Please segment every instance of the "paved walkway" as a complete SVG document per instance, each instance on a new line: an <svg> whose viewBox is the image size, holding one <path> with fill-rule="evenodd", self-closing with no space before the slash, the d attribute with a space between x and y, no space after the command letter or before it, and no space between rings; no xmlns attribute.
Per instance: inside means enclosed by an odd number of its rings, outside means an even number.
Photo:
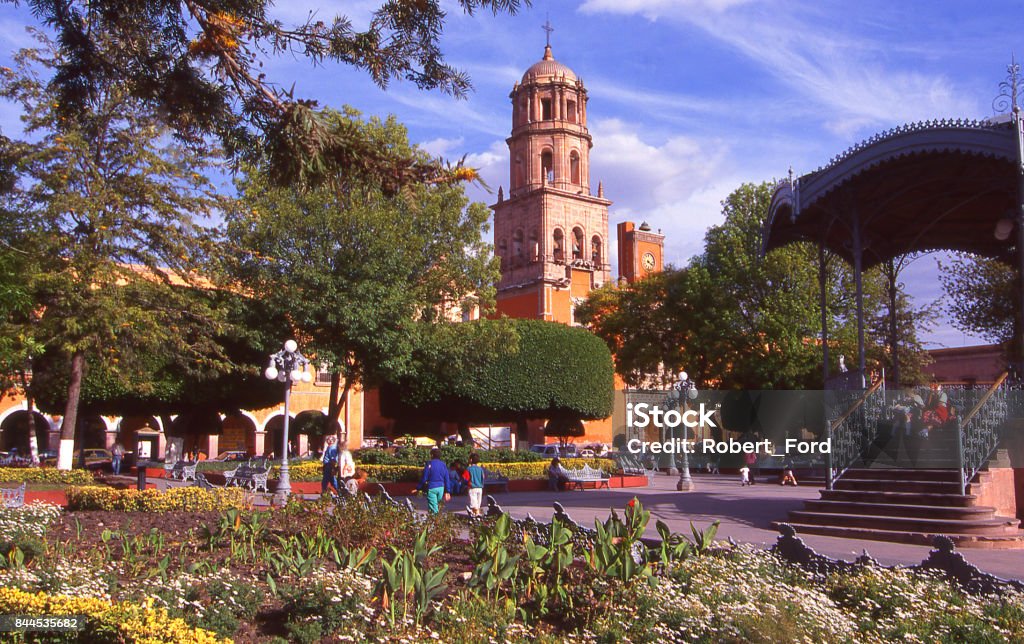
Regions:
<svg viewBox="0 0 1024 644"><path fill-rule="evenodd" d="M728 539L770 547L779 535L770 522L785 519L789 511L802 508L804 500L818 498L821 487L811 486L796 487L765 483L743 487L735 476L698 474L693 476L696 486L695 491L684 493L675 491L676 478L657 474L651 487L582 491L497 493L492 495L502 508L518 519L530 514L537 520L549 521L554 513L552 501L560 501L569 516L582 525L592 527L595 518L606 519L612 506L620 510L635 495L652 514L646 536L658 537L654 526L656 519L664 521L673 531L688 534L690 522L702 530L716 520L722 521L716 539ZM851 560L866 551L882 564L918 564L927 558L931 547L875 541L868 541L813 535L800 535L803 540L817 552L830 557ZM1024 579L1024 551L965 548L960 550L968 561L983 571L1005 578ZM463 512L467 497L456 497L447 509ZM425 500L416 497L414 504L425 510Z"/></svg>

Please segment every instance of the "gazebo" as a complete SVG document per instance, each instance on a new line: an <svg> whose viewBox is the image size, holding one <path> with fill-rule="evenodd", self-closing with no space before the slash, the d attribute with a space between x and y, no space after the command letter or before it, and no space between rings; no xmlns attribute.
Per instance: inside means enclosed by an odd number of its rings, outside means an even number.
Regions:
<svg viewBox="0 0 1024 644"><path fill-rule="evenodd" d="M825 295L825 255L826 249L848 261L854 267L858 324L858 370L863 388L865 365L862 272L868 268L906 254L941 249L965 251L1006 261L1024 275L1024 224L1024 118L1017 100L1019 67L1015 62L1008 67L1009 74L993 107L1009 112L984 120L938 120L912 124L881 132L832 159L828 165L798 177L791 175L776 187L764 230L763 252L800 240L818 244L822 339L825 352L824 373L828 380L828 334ZM1024 346L1022 310L1016 329L1018 350Z"/></svg>

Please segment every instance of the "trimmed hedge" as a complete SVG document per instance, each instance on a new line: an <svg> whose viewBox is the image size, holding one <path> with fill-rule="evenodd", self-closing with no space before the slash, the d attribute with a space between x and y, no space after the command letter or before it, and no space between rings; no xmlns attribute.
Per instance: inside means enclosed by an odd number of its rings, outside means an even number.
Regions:
<svg viewBox="0 0 1024 644"><path fill-rule="evenodd" d="M381 405L384 413L401 421L420 422L424 421L503 422L515 419L539 418L600 419L612 415L614 400L614 368L611 353L604 342L589 331L553 322L517 319L513 320L482 320L456 325L456 329L471 334L479 331L475 326L511 323L519 338L518 346L495 357L478 363L440 362L440 373L420 374L421 380L387 384L381 388Z"/></svg>
<svg viewBox="0 0 1024 644"><path fill-rule="evenodd" d="M422 475L423 467L410 465L381 465L357 463L357 470L365 471L368 477L379 482L417 482ZM486 469L503 474L511 480L534 480L547 478L547 469L550 464L550 459L542 462L497 463L480 463ZM290 468L290 479L297 481L320 481L322 474L321 464L317 462L308 462ZM563 465L568 468L578 468L585 464L610 474L616 471L617 465L612 459L563 459Z"/></svg>
<svg viewBox="0 0 1024 644"><path fill-rule="evenodd" d="M74 485L88 485L95 482L94 474L90 471L81 469L61 470L51 467L0 467L0 482L39 482Z"/></svg>
<svg viewBox="0 0 1024 644"><path fill-rule="evenodd" d="M153 608L151 598L144 606L126 602L113 603L101 599L27 592L12 588L0 588L0 614L43 616L81 616L84 620L83 628L66 639L101 643L140 642L160 642L188 644L218 644L231 641L220 638L210 631L189 626L183 619L170 617L164 608ZM61 636L55 640L65 641Z"/></svg>
<svg viewBox="0 0 1024 644"><path fill-rule="evenodd" d="M94 510L159 513L171 511L218 511L230 508L243 508L248 506L245 489L231 488L210 490L194 487L173 488L166 491L151 489L142 491L134 489L117 489L99 486L70 487L66 492L69 510Z"/></svg>

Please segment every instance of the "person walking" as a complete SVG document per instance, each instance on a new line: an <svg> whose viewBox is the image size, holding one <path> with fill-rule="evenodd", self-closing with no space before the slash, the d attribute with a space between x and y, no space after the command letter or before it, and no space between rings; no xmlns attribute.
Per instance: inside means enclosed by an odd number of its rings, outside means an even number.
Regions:
<svg viewBox="0 0 1024 644"><path fill-rule="evenodd" d="M329 486L333 486L336 493L339 491L338 481L335 472L338 462L338 449L335 445L335 436L328 436L326 440L327 444L322 457L322 494L326 494Z"/></svg>
<svg viewBox="0 0 1024 644"><path fill-rule="evenodd" d="M120 473L125 451L120 442L116 442L113 447L112 452L112 470L115 475L119 475Z"/></svg>
<svg viewBox="0 0 1024 644"><path fill-rule="evenodd" d="M756 483L756 478L758 458L757 454L753 452L748 452L745 457L745 463L748 470L748 484L752 485Z"/></svg>
<svg viewBox="0 0 1024 644"><path fill-rule="evenodd" d="M428 511L432 514L438 514L440 510L440 503L450 501L449 471L447 466L441 459L440 448L434 447L430 451L431 460L425 465L420 484L416 491L421 490L425 492L428 506Z"/></svg>
<svg viewBox="0 0 1024 644"><path fill-rule="evenodd" d="M357 482L353 481L356 474L356 468L353 456L348 448L348 444L346 440L342 440L339 445L338 452L338 477L349 493L355 496L359 491Z"/></svg>
<svg viewBox="0 0 1024 644"><path fill-rule="evenodd" d="M485 473L483 467L479 465L479 455L474 453L469 457L470 464L467 469L469 474L469 512L471 516L482 516L481 510Z"/></svg>

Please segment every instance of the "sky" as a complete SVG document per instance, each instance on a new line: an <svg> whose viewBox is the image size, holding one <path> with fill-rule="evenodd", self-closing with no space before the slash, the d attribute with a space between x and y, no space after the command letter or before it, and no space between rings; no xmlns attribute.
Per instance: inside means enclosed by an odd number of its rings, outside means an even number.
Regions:
<svg viewBox="0 0 1024 644"><path fill-rule="evenodd" d="M993 115L992 103L1014 51L1024 58L1020 28L1024 14L1024 2L791 0L787 2L751 0L538 0L517 15L462 14L454 0L441 0L449 12L441 45L449 63L469 73L475 89L464 101L401 82L379 89L363 74L339 64L316 66L290 55L274 59L265 68L268 78L333 108L348 104L368 115L394 115L409 128L410 139L433 154L479 168L491 192L471 187L470 198L493 204L498 186L508 187L507 137L511 128L510 91L523 72L543 55L545 21L550 19L553 56L574 70L588 88L588 125L594 144L591 154L591 186L603 181L605 197L611 199L610 230L620 221L646 221L666 235L665 261L680 267L701 250L706 229L721 222L721 200L742 183L781 179L791 167L797 175L816 169L851 146L877 132L914 121L941 118L982 118ZM286 22L303 22L312 8L316 18L327 21L340 13L362 26L382 0L293 0L278 3L271 13ZM12 50L30 43L23 30L33 19L24 4L0 6L0 57L9 62ZM935 259L927 256L910 265L902 280L919 303L942 299ZM944 322L924 337L931 347L981 343ZM6 133L17 129L17 109L0 103L0 127Z"/></svg>

